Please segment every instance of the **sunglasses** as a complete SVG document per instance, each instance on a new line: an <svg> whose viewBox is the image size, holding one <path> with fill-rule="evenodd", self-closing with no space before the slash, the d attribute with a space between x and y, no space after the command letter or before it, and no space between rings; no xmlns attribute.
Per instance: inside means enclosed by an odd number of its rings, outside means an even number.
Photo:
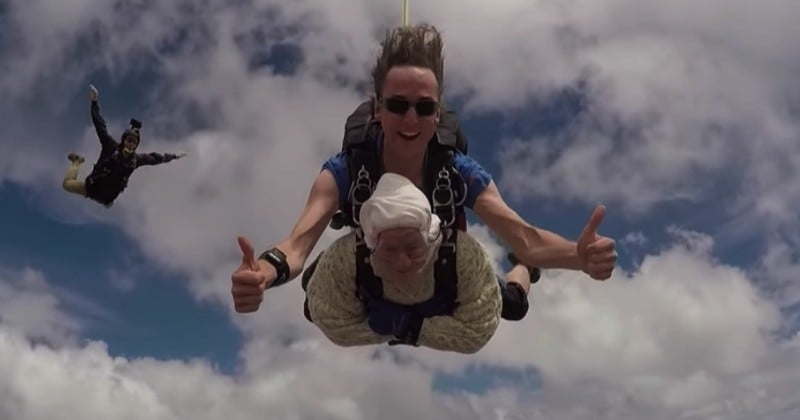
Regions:
<svg viewBox="0 0 800 420"><path fill-rule="evenodd" d="M405 115L413 104L415 111L418 116L423 117L434 115L438 109L438 102L430 99L424 99L413 103L408 100L400 98L385 98L382 102L387 110L392 113L401 115Z"/></svg>

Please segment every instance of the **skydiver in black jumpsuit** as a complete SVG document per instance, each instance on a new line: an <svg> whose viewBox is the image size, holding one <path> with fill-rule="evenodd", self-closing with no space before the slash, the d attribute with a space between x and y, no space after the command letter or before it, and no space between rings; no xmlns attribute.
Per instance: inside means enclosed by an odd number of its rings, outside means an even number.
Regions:
<svg viewBox="0 0 800 420"><path fill-rule="evenodd" d="M162 164L185 156L185 153L174 154L170 153L163 154L157 153L136 153L140 140L141 123L135 119L130 119L130 125L123 133L119 144L108 132L105 121L101 115L98 102L98 93L95 87L90 85L91 115L93 123L102 147L100 155L91 172L83 181L78 179L80 168L86 159L75 153L70 153L68 158L71 163L63 180L63 189L71 193L84 196L108 207L112 205L114 201L127 186L128 180L134 170L141 166Z"/></svg>

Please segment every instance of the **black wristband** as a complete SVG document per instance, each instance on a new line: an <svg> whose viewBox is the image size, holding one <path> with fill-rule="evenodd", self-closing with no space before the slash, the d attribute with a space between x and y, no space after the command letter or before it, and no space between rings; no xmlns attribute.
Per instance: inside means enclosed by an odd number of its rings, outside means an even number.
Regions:
<svg viewBox="0 0 800 420"><path fill-rule="evenodd" d="M535 284L541 277L541 270L537 267L529 267L521 262L518 258L514 253L508 253L507 260L513 265L522 265L527 268L529 272L530 284Z"/></svg>
<svg viewBox="0 0 800 420"><path fill-rule="evenodd" d="M277 248L272 248L262 253L258 258L266 261L274 267L275 267L277 274L276 280L267 287L270 288L279 286L289 281L290 277L290 269L286 259L286 255Z"/></svg>

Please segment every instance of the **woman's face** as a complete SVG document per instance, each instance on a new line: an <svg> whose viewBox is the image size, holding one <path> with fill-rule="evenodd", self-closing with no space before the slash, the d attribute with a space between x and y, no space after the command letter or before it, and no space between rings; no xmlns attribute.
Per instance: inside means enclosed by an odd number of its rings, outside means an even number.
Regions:
<svg viewBox="0 0 800 420"><path fill-rule="evenodd" d="M429 257L431 244L417 228L393 228L385 230L379 234L377 244L372 255L373 265L378 265L384 273L400 276L417 273L423 269Z"/></svg>
<svg viewBox="0 0 800 420"><path fill-rule="evenodd" d="M390 155L401 160L422 156L435 132L439 118L438 89L438 83L435 74L429 69L411 66L394 67L387 73L381 94L382 98L377 107L376 118L380 121L385 137L385 146Z"/></svg>
<svg viewBox="0 0 800 420"><path fill-rule="evenodd" d="M129 135L124 137L122 141L123 150L126 154L130 154L135 153L136 149L138 148L139 140L138 138L134 136Z"/></svg>

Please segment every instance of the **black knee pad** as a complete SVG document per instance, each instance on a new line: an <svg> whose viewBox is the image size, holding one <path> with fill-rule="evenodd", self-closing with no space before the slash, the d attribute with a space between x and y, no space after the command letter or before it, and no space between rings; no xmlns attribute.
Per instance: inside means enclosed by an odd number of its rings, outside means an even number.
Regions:
<svg viewBox="0 0 800 420"><path fill-rule="evenodd" d="M307 287L312 276L317 266L322 253L320 253L317 257L304 271L301 278L301 284L302 290L307 291ZM303 312L305 317L308 321L314 323L308 306L308 299L306 294L303 306Z"/></svg>
<svg viewBox="0 0 800 420"><path fill-rule="evenodd" d="M302 290L306 291L309 282L315 270L322 255L321 252L303 272L301 279L301 284Z"/></svg>
<svg viewBox="0 0 800 420"><path fill-rule="evenodd" d="M510 282L503 288L502 299L502 305L501 318L511 321L518 321L523 319L526 315L529 309L529 304L527 295L522 287L516 283Z"/></svg>
<svg viewBox="0 0 800 420"><path fill-rule="evenodd" d="M308 321L312 323L314 322L312 318L308 304L308 301L307 296L304 301L303 308L303 312L304 316L307 320Z"/></svg>

